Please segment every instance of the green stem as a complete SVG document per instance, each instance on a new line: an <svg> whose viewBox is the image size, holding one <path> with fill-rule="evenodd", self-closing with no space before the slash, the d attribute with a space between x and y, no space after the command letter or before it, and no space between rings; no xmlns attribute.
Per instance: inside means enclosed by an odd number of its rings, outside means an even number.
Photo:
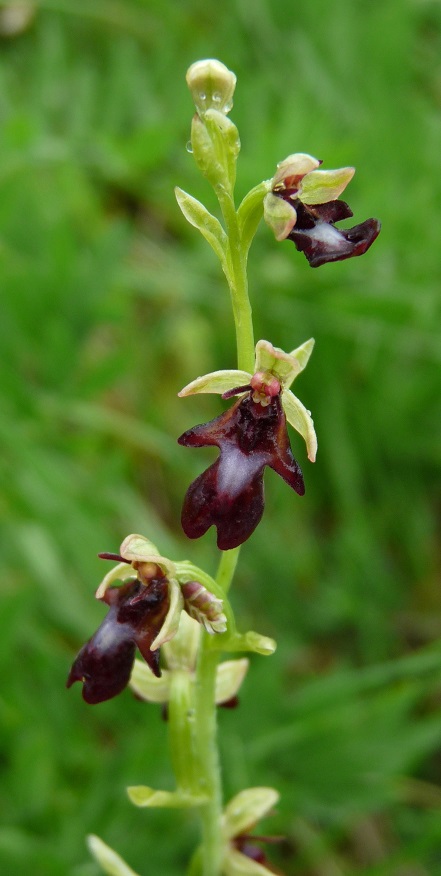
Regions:
<svg viewBox="0 0 441 876"><path fill-rule="evenodd" d="M208 796L209 802L201 807L202 830L203 834L202 853L202 876L217 876L221 871L223 850L220 823L222 812L222 785L217 740L217 718L215 700L215 691L216 675L219 656L209 645L209 635L204 631L200 647L197 671L197 691L196 695L197 711L198 752L201 767L200 784L201 793Z"/></svg>
<svg viewBox="0 0 441 876"><path fill-rule="evenodd" d="M209 802L201 808L203 836L202 853L202 876L218 876L222 863L223 845L220 827L222 812L222 783L217 741L217 716L215 700L216 675L219 658L219 653L211 648L211 636L204 632L202 638L198 656L196 706L198 742L198 755L201 768L201 773L199 786L201 793L209 797ZM231 584L239 553L239 548L222 553L218 569L217 582L227 592Z"/></svg>
<svg viewBox="0 0 441 876"><path fill-rule="evenodd" d="M231 550L222 552L218 568L216 579L217 583L220 585L225 595L227 594L231 585L238 560L240 551L240 546Z"/></svg>
<svg viewBox="0 0 441 876"><path fill-rule="evenodd" d="M228 277L236 334L238 368L252 373L254 368L254 336L251 306L248 293L247 267L247 256L242 247L237 214L232 196L222 186L218 186L216 190L224 219L229 243L229 273Z"/></svg>
<svg viewBox="0 0 441 876"><path fill-rule="evenodd" d="M198 783L198 775L194 733L195 710L194 695L194 683L190 673L187 669L174 669L170 674L169 721L169 735L171 758L178 788L192 794Z"/></svg>

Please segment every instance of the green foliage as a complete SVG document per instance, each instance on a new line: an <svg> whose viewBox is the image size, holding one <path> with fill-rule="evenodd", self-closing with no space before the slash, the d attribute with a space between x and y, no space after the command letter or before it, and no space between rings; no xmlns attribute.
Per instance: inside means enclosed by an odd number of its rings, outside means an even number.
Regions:
<svg viewBox="0 0 441 876"><path fill-rule="evenodd" d="M314 335L316 351L296 390L313 414L319 438L318 461L310 466L300 439L293 436L293 450L303 465L307 491L302 501L269 474L265 519L242 553L233 599L241 629L255 628L279 640L276 656L253 659L238 710L220 716L229 796L245 785L274 784L283 794L267 832L286 832L287 843L271 855L287 873L303 876L439 876L441 781L439 764L441 655L436 643L441 631L439 532L440 397L439 296L440 113L439 106L441 6L433 0L294 4L285 0L226 0L221 4L141 0L42 0L28 29L0 42L0 248L2 284L0 407L2 544L0 737L2 755L0 869L21 876L98 876L98 866L88 857L84 835L97 833L139 873L179 876L195 844L192 814L136 810L126 798L125 785L170 786L164 728L157 707L138 702L129 694L92 709L64 685L71 659L103 615L92 594L103 573L98 550L115 551L128 531L143 532L165 551L214 570L213 534L187 545L179 529L179 510L184 489L203 463L174 443L181 431L220 412L218 398L176 399L177 390L200 374L235 366L232 323L224 278L213 252L180 215L172 190L177 184L215 211L214 197L186 151L192 110L184 79L187 65L199 57L220 57L239 77L232 118L240 130L237 198L274 173L276 163L295 150L320 156L329 168L355 164L358 170L346 194L358 222L373 214L383 221L383 233L366 257L312 271L290 243L277 243L263 225L250 252L250 288L259 336L287 350Z"/></svg>

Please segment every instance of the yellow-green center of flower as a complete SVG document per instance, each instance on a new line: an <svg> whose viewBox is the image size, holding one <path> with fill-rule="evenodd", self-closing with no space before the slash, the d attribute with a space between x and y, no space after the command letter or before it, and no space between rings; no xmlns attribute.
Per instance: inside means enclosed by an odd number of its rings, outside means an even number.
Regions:
<svg viewBox="0 0 441 876"><path fill-rule="evenodd" d="M152 562L134 561L132 565L137 572L138 577L142 584L147 585L153 580L164 578L164 573L158 565Z"/></svg>

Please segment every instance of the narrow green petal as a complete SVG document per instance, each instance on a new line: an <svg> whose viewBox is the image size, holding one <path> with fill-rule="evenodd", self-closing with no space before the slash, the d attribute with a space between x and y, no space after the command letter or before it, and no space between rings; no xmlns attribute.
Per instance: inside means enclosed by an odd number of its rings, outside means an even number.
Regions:
<svg viewBox="0 0 441 876"><path fill-rule="evenodd" d="M170 673L166 670L162 670L162 674L160 678L154 676L147 664L139 660L135 660L130 680L130 686L136 695L145 701L160 704L167 702L169 698L170 684Z"/></svg>
<svg viewBox="0 0 441 876"><path fill-rule="evenodd" d="M317 450L317 439L312 418L310 413L295 395L289 390L282 390L282 404L288 421L292 427L301 434L305 441L309 460L315 462Z"/></svg>
<svg viewBox="0 0 441 876"><path fill-rule="evenodd" d="M101 582L95 594L97 599L102 599L104 596L107 589L117 580L122 581L132 576L133 578L133 570L125 563L120 563L107 573Z"/></svg>
<svg viewBox="0 0 441 876"><path fill-rule="evenodd" d="M223 876L274 876L274 871L269 869L262 864L254 860L235 849L231 848L225 857L222 872Z"/></svg>
<svg viewBox="0 0 441 876"><path fill-rule="evenodd" d="M354 175L356 169L352 167L347 167L335 170L315 170L307 174L302 181L300 197L301 201L310 205L326 203L338 199Z"/></svg>
<svg viewBox="0 0 441 876"><path fill-rule="evenodd" d="M249 666L249 661L246 657L238 660L230 660L220 663L217 669L215 692L215 700L217 704L226 702L236 696L244 679Z"/></svg>
<svg viewBox="0 0 441 876"><path fill-rule="evenodd" d="M268 814L278 801L280 796L277 790L270 787L256 787L242 790L229 802L225 808L223 817L225 837L229 839L244 833L248 833L258 822Z"/></svg>
<svg viewBox="0 0 441 876"><path fill-rule="evenodd" d="M197 796L181 791L176 791L172 792L153 789L147 786L132 786L127 788L129 798L133 804L139 807L154 807L177 808L190 807L202 805L207 802L207 797L202 796Z"/></svg>
<svg viewBox="0 0 441 876"><path fill-rule="evenodd" d="M137 874L125 863L123 859L96 835L89 835L87 838L87 843L89 850L104 871L109 876L137 876Z"/></svg>
<svg viewBox="0 0 441 876"><path fill-rule="evenodd" d="M179 397L185 397L193 394L204 393L213 393L220 394L238 387L248 384L252 375L248 372L237 370L220 370L199 377L184 387L178 394Z"/></svg>
<svg viewBox="0 0 441 876"><path fill-rule="evenodd" d="M150 646L150 650L153 651L171 639L176 633L178 629L184 602L180 586L175 579L169 579L169 586L170 606L163 625L160 631Z"/></svg>

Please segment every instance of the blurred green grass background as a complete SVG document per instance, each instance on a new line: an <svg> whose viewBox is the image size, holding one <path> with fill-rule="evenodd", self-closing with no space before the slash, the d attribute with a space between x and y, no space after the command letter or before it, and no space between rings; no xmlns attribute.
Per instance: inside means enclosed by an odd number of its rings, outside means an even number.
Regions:
<svg viewBox="0 0 441 876"><path fill-rule="evenodd" d="M347 195L357 222L374 215L384 222L380 238L366 257L312 271L291 244L277 244L262 226L250 254L250 279L257 335L289 350L313 334L317 349L295 389L313 413L319 437L318 462L309 466L301 441L293 435L293 449L304 468L307 492L301 501L269 472L265 519L243 550L233 597L239 623L278 638L277 655L253 660L238 710L219 714L227 797L248 784L275 784L283 796L267 830L288 838L272 858L290 876L433 876L441 874L441 613L439 526L440 401L441 3L437 0L350 0L299 2L284 0L185 0L41 0L27 27L0 40L1 453L0 726L0 870L7 876L98 876L83 844L86 832L98 833L143 876L183 874L197 835L191 815L135 810L124 795L127 783L171 787L164 725L156 708L136 702L130 693L94 709L82 703L79 686L68 692L63 685L73 656L104 614L92 597L103 570L96 552L115 549L130 530L145 533L172 555L215 569L214 533L187 545L178 525L183 490L209 457L177 447L176 435L219 412L219 401L206 396L179 402L175 393L198 373L235 365L232 324L224 280L212 252L180 215L172 191L177 184L215 209L214 197L186 151L192 108L183 77L191 61L217 56L239 75L233 111L242 138L237 197L274 172L275 163L294 151L312 152L330 168L354 163L358 170ZM8 5L1 0L0 22L4 32Z"/></svg>

